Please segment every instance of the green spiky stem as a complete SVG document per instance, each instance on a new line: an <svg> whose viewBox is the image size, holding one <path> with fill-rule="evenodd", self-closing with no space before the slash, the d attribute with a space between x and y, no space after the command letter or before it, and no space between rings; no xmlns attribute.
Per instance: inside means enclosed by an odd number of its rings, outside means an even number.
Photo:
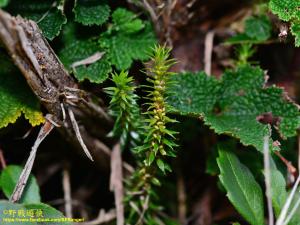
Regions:
<svg viewBox="0 0 300 225"><path fill-rule="evenodd" d="M175 60L169 59L170 49L164 47L158 46L154 48L151 62L146 64L147 81L152 85L146 86L149 90L146 99L149 100L147 113L143 113L148 117L144 120L146 125L145 130L147 132L144 144L136 149L139 154L143 154L145 158L144 163L139 165L137 172L132 180L131 187L131 191L141 193L135 198L130 200L134 202L138 202L141 210L146 200L152 199L153 189L153 185L159 185L160 181L156 178L158 169L164 173L171 170L168 164L164 161L168 155L175 156L173 148L177 145L173 141L175 132L167 128L168 123L177 122L166 115L167 110L166 95L166 87L169 82L169 77L174 74L168 71ZM148 208L147 214L156 214L149 209ZM155 161L157 166L152 165Z"/></svg>

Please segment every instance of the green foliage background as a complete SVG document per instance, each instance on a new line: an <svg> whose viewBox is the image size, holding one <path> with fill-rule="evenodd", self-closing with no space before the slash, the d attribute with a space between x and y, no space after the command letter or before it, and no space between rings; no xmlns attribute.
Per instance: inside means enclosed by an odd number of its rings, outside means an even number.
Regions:
<svg viewBox="0 0 300 225"><path fill-rule="evenodd" d="M259 9L254 11L243 22L243 32L237 32L223 43L236 49L236 56L231 62L231 68L226 68L220 78L209 76L202 71L194 72L171 72L174 62L171 50L163 43L159 46L152 24L145 16L122 7L112 7L110 1L76 0L67 8L65 0L25 0L18 4L13 0L0 0L0 7L14 15L19 15L35 21L56 52L68 71L78 82L81 87L94 87L104 96L110 114L115 119L113 128L107 137L120 142L124 154L129 154L136 170L125 180L125 216L128 224L136 224L145 205L150 204L143 214L145 224L177 224L162 212L164 204L161 192L174 165L172 159L185 150L180 144L194 135L185 130L183 120L191 121L200 120L217 135L234 137L222 141L209 152L206 161L206 170L211 176L219 175L219 193L226 192L228 199L240 214L251 225L265 225L265 197L264 193L262 155L264 148L264 137L270 138L269 151L271 158L271 183L273 194L271 198L276 218L278 218L289 193L285 171L276 160L274 152L290 149L284 145L297 135L300 125L299 106L290 99L284 89L273 85L268 85L267 72L256 62L250 61L255 53L256 46L277 42L271 13L288 24L289 31L294 37L294 46L300 47L300 0L271 0L266 4L257 4ZM3 129L23 115L33 127L45 122L41 106L2 46L0 48L0 128ZM50 217L63 217L62 213L48 205L42 203L36 179L31 175L24 194L18 205L2 199L0 203L1 219L4 209L22 209L41 208ZM0 183L3 194L9 200L23 167L10 165L1 172ZM143 63L144 73L142 78L133 73L138 61ZM300 219L295 215L288 224L299 224ZM274 121L268 122L260 121L263 116L271 116ZM97 54L101 54L99 58L91 60ZM282 147L277 141L283 142ZM139 193L131 196L130 193Z"/></svg>

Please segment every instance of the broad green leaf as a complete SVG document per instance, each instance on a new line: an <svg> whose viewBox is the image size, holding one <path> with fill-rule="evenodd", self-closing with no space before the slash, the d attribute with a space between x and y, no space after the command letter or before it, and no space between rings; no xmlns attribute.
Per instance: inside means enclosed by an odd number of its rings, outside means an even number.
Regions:
<svg viewBox="0 0 300 225"><path fill-rule="evenodd" d="M3 170L0 177L0 180L2 187L3 192L7 198L10 198L12 193L13 193L15 186L18 180L23 168L19 166L15 165L10 165ZM42 200L40 200L39 187L38 187L36 179L31 175L25 188L24 192L20 201L22 203L38 203Z"/></svg>
<svg viewBox="0 0 300 225"><path fill-rule="evenodd" d="M42 203L36 204L20 204L12 203L8 201L3 201L3 199L0 203L0 217L1 225L43 225L48 224L55 225L71 225L71 222L65 222L65 218L62 213L58 211L50 206Z"/></svg>
<svg viewBox="0 0 300 225"><path fill-rule="evenodd" d="M288 197L288 193L286 189L287 187L285 179L281 172L276 168L276 164L275 164L272 159L271 168L271 178L272 198L272 206L273 206L276 217L277 219ZM292 218L288 224L291 225L299 225L300 223L300 216L299 218L300 208L298 211ZM298 195L296 194L289 209L289 213L291 211L296 202L298 197L300 197L300 195L296 196Z"/></svg>
<svg viewBox="0 0 300 225"><path fill-rule="evenodd" d="M271 32L272 26L271 28L271 23L268 17L264 15L261 16L257 17L249 17L245 22L245 34L249 37L254 40L260 41L264 41L271 37Z"/></svg>
<svg viewBox="0 0 300 225"><path fill-rule="evenodd" d="M154 33L150 24L139 19L131 12L121 8L119 8L112 14L113 23L109 29L100 36L99 43L102 48L107 49L107 53L110 60L112 64L116 66L117 69L122 70L128 69L131 65L134 60L145 60L149 58L148 53L151 47L153 47L155 43L155 38Z"/></svg>
<svg viewBox="0 0 300 225"><path fill-rule="evenodd" d="M255 225L264 225L264 211L263 194L261 189L259 185L255 180L249 169L241 163L238 159L234 154L230 152L225 150L219 149L219 157L217 160L218 165L220 169L220 179L225 188L227 192L228 197L231 202L239 212L250 224Z"/></svg>
<svg viewBox="0 0 300 225"><path fill-rule="evenodd" d="M278 122L277 127L281 137L285 138L295 136L300 123L300 114L297 106L288 99L283 89L273 86L269 87L265 87L265 76L263 71L259 68L246 65L233 70L226 71L220 81L213 77L208 77L203 73L186 73L173 76L174 81L178 85L173 85L169 88L169 92L176 93L176 97L170 96L168 100L173 112L185 115L197 116L203 119L205 124L210 126L217 134L227 134L237 138L245 145L252 145L262 152L263 146L263 137L270 134L269 125L263 124L257 121L258 116L267 113L272 113L273 117L278 117Z"/></svg>
<svg viewBox="0 0 300 225"><path fill-rule="evenodd" d="M37 210L41 210L43 218L50 219L61 219L65 218L63 214L59 211L52 207L46 204L42 203L37 203L39 204L26 204L22 205L24 206L26 210L31 210L31 209L36 211ZM51 222L51 224L64 225L71 225L71 223L69 222L63 222L63 220L60 221L62 222ZM38 222L37 224L47 224L47 222L41 223ZM48 224L50 223L49 221Z"/></svg>
<svg viewBox="0 0 300 225"><path fill-rule="evenodd" d="M87 79L92 82L100 83L107 79L108 75L111 70L111 66L107 58L107 53L103 54L102 58L91 64L77 66L72 68L72 64L79 61L83 60L93 55L98 52L100 53L104 50L100 48L97 43L92 40L74 40L73 42L68 44L60 53L60 59L70 72L72 70L76 78L80 81Z"/></svg>
<svg viewBox="0 0 300 225"><path fill-rule="evenodd" d="M21 4L15 1L11 1L7 9L15 15L20 15L32 20L36 21L39 27L42 31L45 36L50 40L54 39L60 32L63 24L65 24L67 21L63 11L63 7L64 1L58 0L42 0L44 1L36 0L23 0Z"/></svg>
<svg viewBox="0 0 300 225"><path fill-rule="evenodd" d="M280 171L274 168L274 169L271 170L271 180L272 198L272 203L275 213L276 217L278 217L285 202L287 197L286 184L284 176L282 175Z"/></svg>
<svg viewBox="0 0 300 225"><path fill-rule="evenodd" d="M33 222L29 222L21 221L19 222L13 220L16 220L18 218L23 218L23 212L26 213L25 210L25 208L20 204L15 204L11 202L3 200L0 200L0 221L1 225L13 225L11 224L18 225L37 225L37 223Z"/></svg>
<svg viewBox="0 0 300 225"><path fill-rule="evenodd" d="M5 7L9 2L9 0L0 0L0 8L3 7Z"/></svg>
<svg viewBox="0 0 300 225"><path fill-rule="evenodd" d="M84 25L101 25L107 21L109 17L110 13L110 8L108 4L103 0L76 0L75 5L73 11L75 14L75 21L82 23Z"/></svg>
<svg viewBox="0 0 300 225"><path fill-rule="evenodd" d="M299 208L297 208L295 213L292 217L289 223L287 224L290 225L299 225L300 223L300 206L297 207ZM300 196L300 189L299 186L292 201L288 213L289 214L296 204L297 200L299 200ZM290 191L287 193L290 194Z"/></svg>
<svg viewBox="0 0 300 225"><path fill-rule="evenodd" d="M25 80L22 76L4 54L0 54L0 128L6 127L10 123L14 123L21 116L22 112L27 120L34 126L38 125L44 122L44 118L42 114L39 109L39 103L27 85Z"/></svg>
<svg viewBox="0 0 300 225"><path fill-rule="evenodd" d="M258 44L263 42L270 38L271 36L272 25L269 18L267 16L263 15L262 16L254 17L250 17L245 21L245 25L244 32L240 34L238 34L228 39L225 43L228 44L247 44L245 43L254 44Z"/></svg>
<svg viewBox="0 0 300 225"><path fill-rule="evenodd" d="M205 162L206 167L205 172L211 176L215 176L219 173L219 169L217 165L216 159L217 155L216 157L216 152L215 150L211 150L206 160L206 164Z"/></svg>

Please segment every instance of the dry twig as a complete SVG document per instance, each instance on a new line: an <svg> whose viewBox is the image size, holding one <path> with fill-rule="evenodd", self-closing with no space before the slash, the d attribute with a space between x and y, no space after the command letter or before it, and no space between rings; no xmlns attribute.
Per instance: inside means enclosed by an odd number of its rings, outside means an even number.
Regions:
<svg viewBox="0 0 300 225"><path fill-rule="evenodd" d="M42 127L34 144L31 151L28 159L21 174L17 184L16 185L13 193L10 199L10 201L15 202L19 201L22 196L22 194L26 185L32 169L36 157L36 153L38 148L40 144L52 130L55 127L52 123L47 120L43 126Z"/></svg>
<svg viewBox="0 0 300 225"><path fill-rule="evenodd" d="M0 163L2 168L5 169L7 165L6 164L6 163L2 149L0 149Z"/></svg>
<svg viewBox="0 0 300 225"><path fill-rule="evenodd" d="M270 162L269 143L269 138L270 137L266 136L264 138L264 149L263 147L264 153L264 173L265 179L266 193L268 210L269 220L269 225L274 225L274 221L272 203L272 198L271 179L271 171Z"/></svg>
<svg viewBox="0 0 300 225"><path fill-rule="evenodd" d="M123 182L122 161L121 154L121 150L120 143L117 143L113 148L111 158L111 166L110 187L110 191L114 191L115 201L117 216L117 225L124 225L124 206L123 201L124 197Z"/></svg>
<svg viewBox="0 0 300 225"><path fill-rule="evenodd" d="M211 75L211 65L213 46L214 35L214 31L210 31L206 34L205 38L205 42L204 59L204 69L205 73L209 76Z"/></svg>
<svg viewBox="0 0 300 225"><path fill-rule="evenodd" d="M110 210L109 212L105 213L106 212L102 209L101 209L97 218L94 220L86 222L78 223L78 225L98 225L106 223L111 221L116 218L116 214L115 210Z"/></svg>
<svg viewBox="0 0 300 225"><path fill-rule="evenodd" d="M71 218L73 217L72 208L71 188L71 186L70 175L68 166L64 166L66 167L63 170L63 187L64 195L65 213L66 217Z"/></svg>

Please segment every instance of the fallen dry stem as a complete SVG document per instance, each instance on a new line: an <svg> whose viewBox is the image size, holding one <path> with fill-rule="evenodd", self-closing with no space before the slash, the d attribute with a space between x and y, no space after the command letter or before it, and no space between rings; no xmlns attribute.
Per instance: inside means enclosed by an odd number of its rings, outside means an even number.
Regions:
<svg viewBox="0 0 300 225"><path fill-rule="evenodd" d="M52 123L47 120L42 127L34 144L31 151L28 159L21 174L13 192L12 196L10 197L10 201L13 202L18 202L21 198L29 177L36 157L36 153L39 146L43 140L47 137L54 127Z"/></svg>

